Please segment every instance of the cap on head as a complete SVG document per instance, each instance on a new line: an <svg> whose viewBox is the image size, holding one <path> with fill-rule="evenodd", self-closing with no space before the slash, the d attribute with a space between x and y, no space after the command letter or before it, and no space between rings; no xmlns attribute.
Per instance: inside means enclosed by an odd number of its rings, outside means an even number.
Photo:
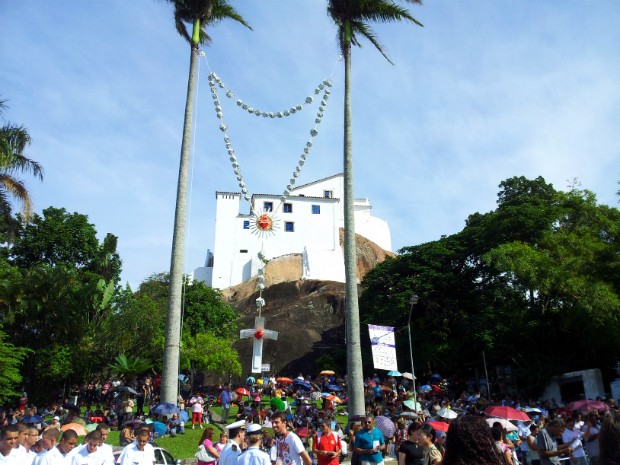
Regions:
<svg viewBox="0 0 620 465"><path fill-rule="evenodd" d="M252 424L246 427L246 434L254 434L261 433L262 431L261 425L257 424Z"/></svg>
<svg viewBox="0 0 620 465"><path fill-rule="evenodd" d="M230 430L242 428L245 428L245 421L243 420L239 420L239 421L232 423L226 426L226 429Z"/></svg>

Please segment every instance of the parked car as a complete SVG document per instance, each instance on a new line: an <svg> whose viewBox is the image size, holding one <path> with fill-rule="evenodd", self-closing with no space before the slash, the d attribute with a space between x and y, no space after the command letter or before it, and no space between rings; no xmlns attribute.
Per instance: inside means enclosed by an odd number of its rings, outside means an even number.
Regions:
<svg viewBox="0 0 620 465"><path fill-rule="evenodd" d="M172 454L162 447L154 446L155 465L181 465L181 459L175 459ZM115 461L115 463L119 463L120 456L122 452L122 449L113 452Z"/></svg>

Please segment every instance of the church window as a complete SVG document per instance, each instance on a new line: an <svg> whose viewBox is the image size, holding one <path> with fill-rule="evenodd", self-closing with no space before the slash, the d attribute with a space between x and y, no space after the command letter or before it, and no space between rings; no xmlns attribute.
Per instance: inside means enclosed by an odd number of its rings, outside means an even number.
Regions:
<svg viewBox="0 0 620 465"><path fill-rule="evenodd" d="M294 222L285 222L285 231L288 232L294 232Z"/></svg>
<svg viewBox="0 0 620 465"><path fill-rule="evenodd" d="M293 211L293 205L290 203L284 203L283 206L283 212L286 213L292 213Z"/></svg>
<svg viewBox="0 0 620 465"><path fill-rule="evenodd" d="M273 210L273 202L269 202L265 201L264 204L264 211L268 212L272 212Z"/></svg>
<svg viewBox="0 0 620 465"><path fill-rule="evenodd" d="M324 193L324 198L333 198L333 191L331 190L325 190Z"/></svg>
<svg viewBox="0 0 620 465"><path fill-rule="evenodd" d="M250 221L248 220L244 220L243 223L243 229L249 229L250 225Z"/></svg>
<svg viewBox="0 0 620 465"><path fill-rule="evenodd" d="M312 214L320 214L320 205L312 205Z"/></svg>
<svg viewBox="0 0 620 465"><path fill-rule="evenodd" d="M238 252L243 253L248 253L248 250L246 249L240 249L240 251Z"/></svg>

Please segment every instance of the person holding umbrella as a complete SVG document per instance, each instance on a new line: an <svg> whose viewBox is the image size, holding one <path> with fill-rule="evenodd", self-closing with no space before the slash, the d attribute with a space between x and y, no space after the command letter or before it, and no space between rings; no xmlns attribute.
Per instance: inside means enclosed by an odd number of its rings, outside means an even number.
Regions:
<svg viewBox="0 0 620 465"><path fill-rule="evenodd" d="M362 422L362 428L356 435L354 445L355 452L359 455L361 465L366 465L383 464L383 460L382 451L385 450L385 441L381 432L378 428L374 427L374 417L368 414Z"/></svg>

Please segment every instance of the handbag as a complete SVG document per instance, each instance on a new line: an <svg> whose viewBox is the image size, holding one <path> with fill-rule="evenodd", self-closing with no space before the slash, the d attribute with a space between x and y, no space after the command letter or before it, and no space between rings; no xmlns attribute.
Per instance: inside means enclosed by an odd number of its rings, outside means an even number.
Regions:
<svg viewBox="0 0 620 465"><path fill-rule="evenodd" d="M199 461L206 462L212 462L216 460L216 457L210 454L210 453L202 443L198 448L198 452L194 455Z"/></svg>

